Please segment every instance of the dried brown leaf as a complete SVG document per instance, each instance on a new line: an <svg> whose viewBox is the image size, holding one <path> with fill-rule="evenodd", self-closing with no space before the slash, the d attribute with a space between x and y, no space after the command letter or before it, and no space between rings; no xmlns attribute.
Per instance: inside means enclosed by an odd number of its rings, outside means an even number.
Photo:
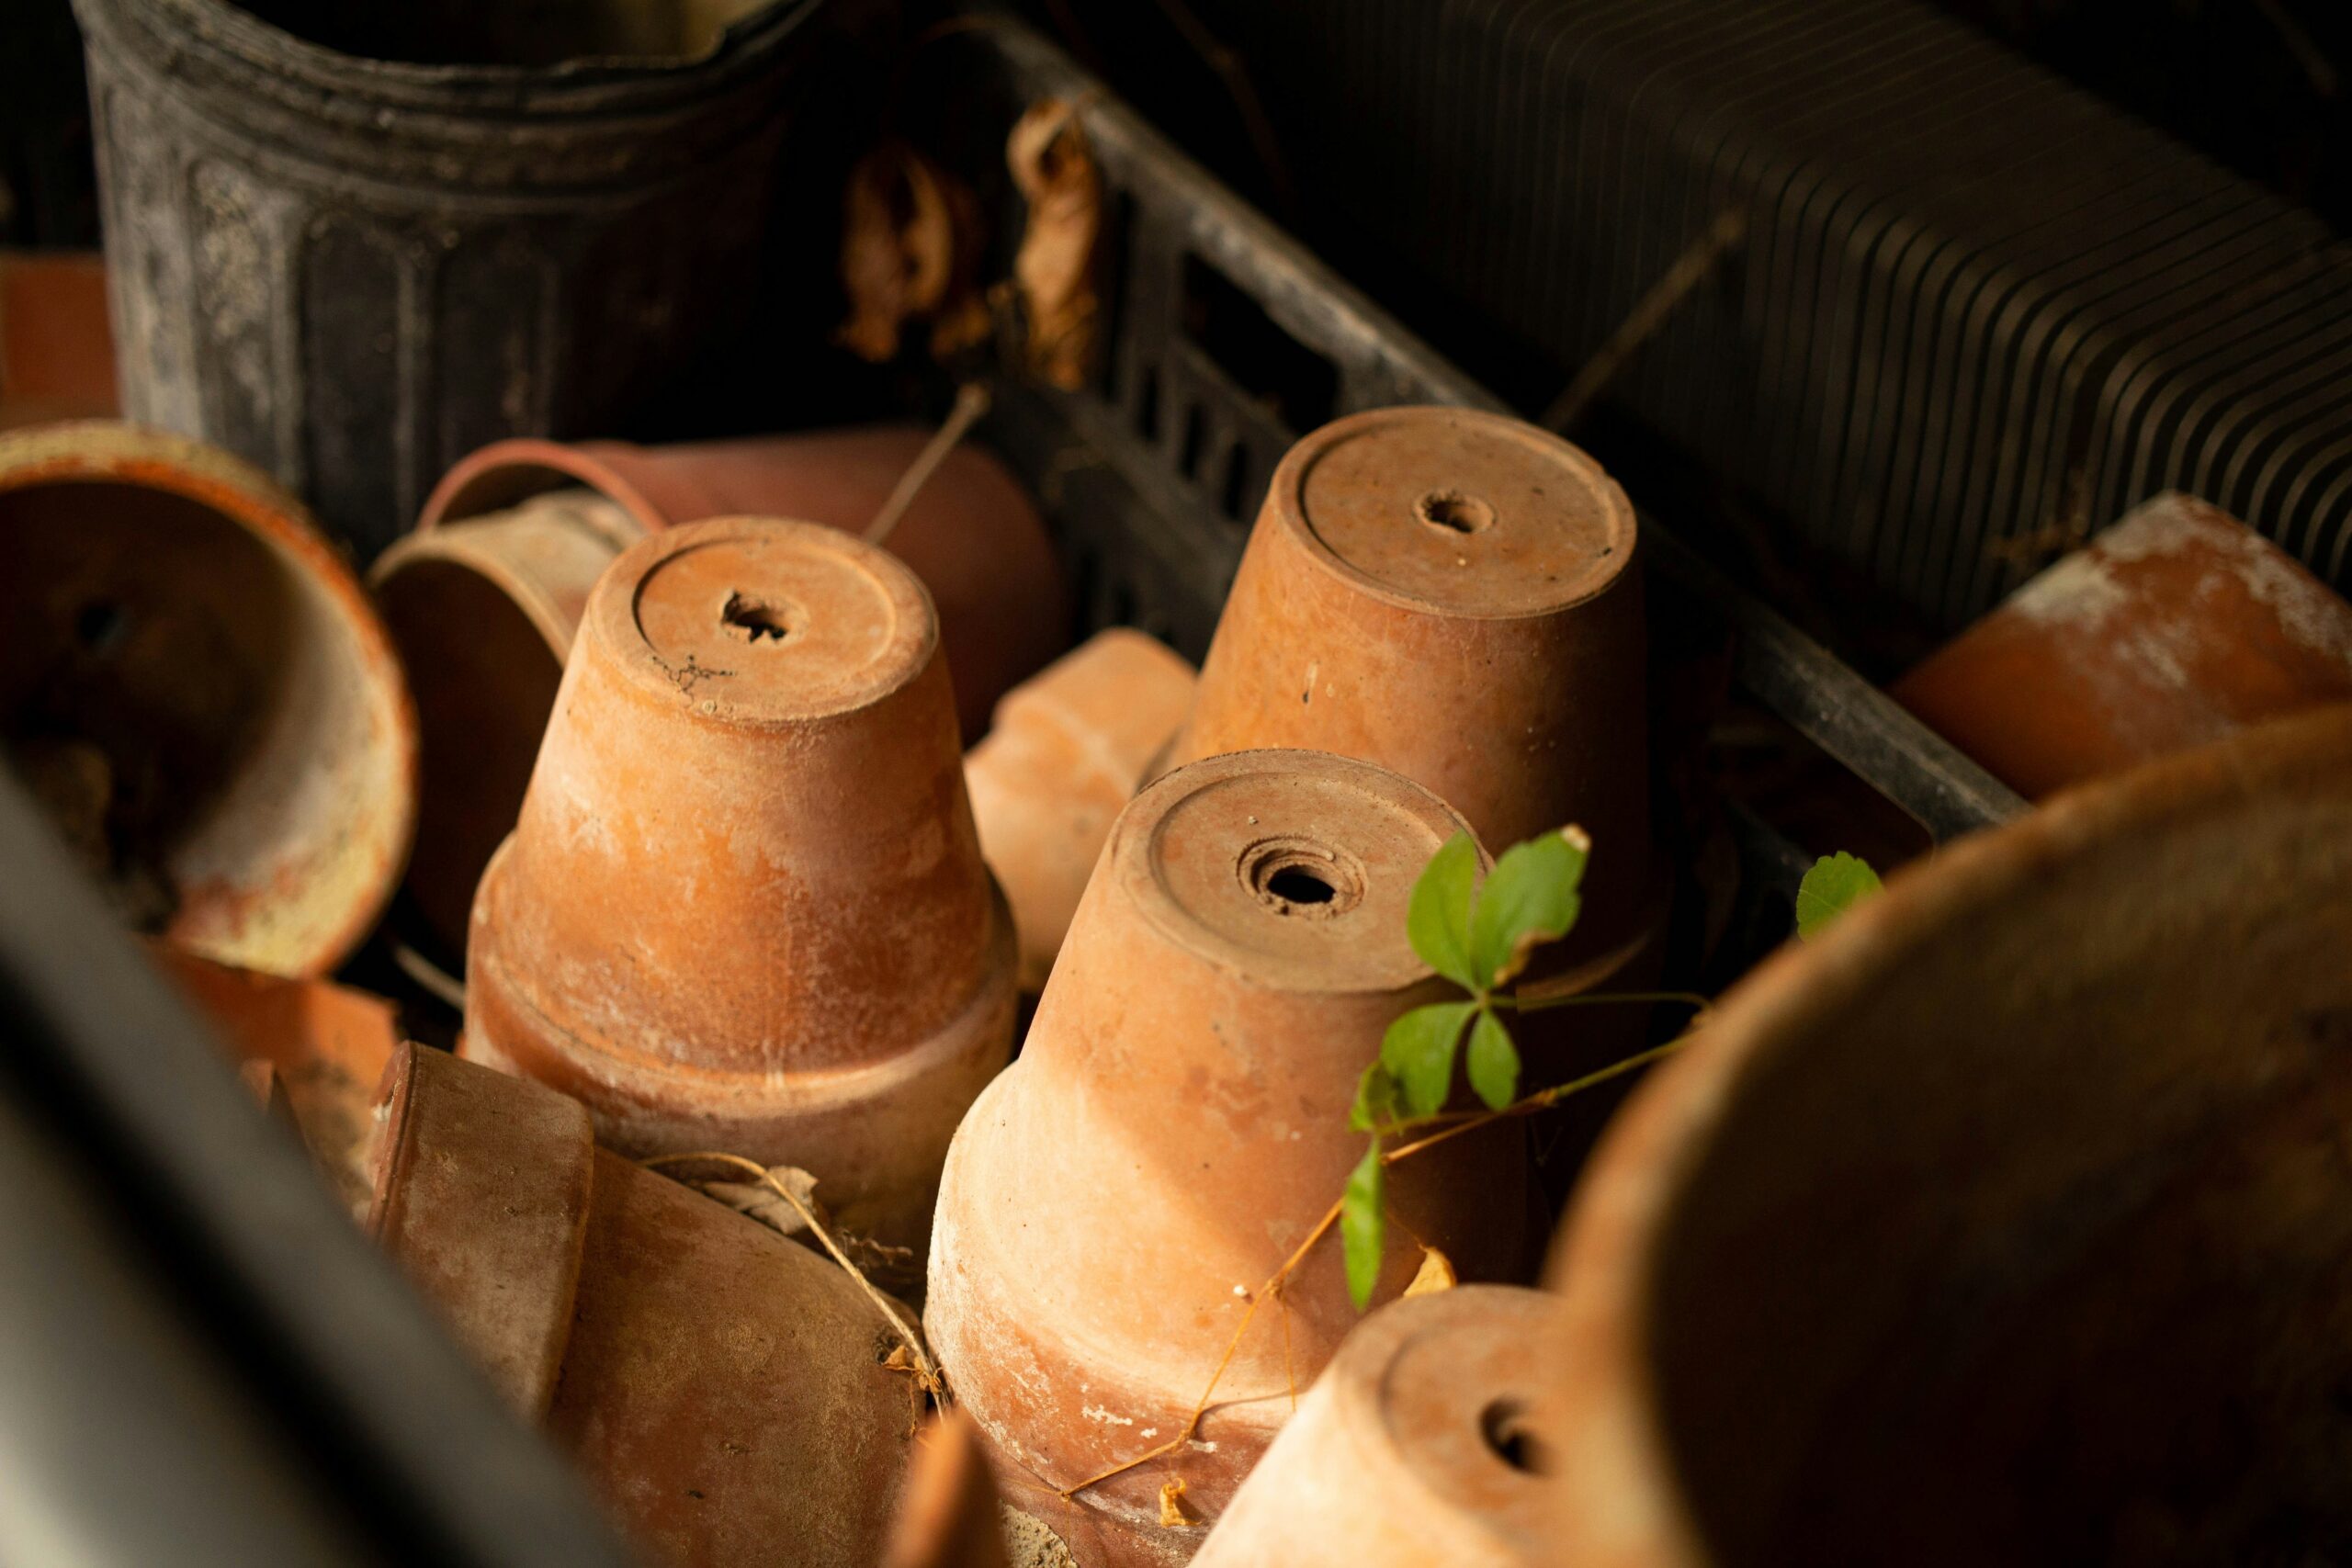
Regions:
<svg viewBox="0 0 2352 1568"><path fill-rule="evenodd" d="M985 335L987 323L977 284L980 233L978 198L950 175L904 143L890 141L871 151L854 166L846 187L840 273L850 312L836 339L858 355L878 364L896 357L908 322L934 318L933 348L971 341L974 311L978 313L978 333Z"/></svg>
<svg viewBox="0 0 2352 1568"><path fill-rule="evenodd" d="M1458 1285L1458 1278L1448 1258L1437 1248L1425 1247L1420 1264L1414 1277L1402 1293L1406 1298L1450 1290Z"/></svg>
<svg viewBox="0 0 2352 1568"><path fill-rule="evenodd" d="M1164 1483L1159 1490L1159 1523L1164 1528L1175 1529L1196 1528L1200 1521L1191 1507L1183 1501L1187 1484L1182 1478L1176 1478Z"/></svg>
<svg viewBox="0 0 2352 1568"><path fill-rule="evenodd" d="M709 1181L695 1184L707 1195L790 1237L799 1237L807 1232L807 1223L791 1203L763 1183ZM769 1173L818 1215L821 1224L831 1221L816 1196L817 1178L797 1167L769 1167Z"/></svg>
<svg viewBox="0 0 2352 1568"><path fill-rule="evenodd" d="M1073 390L1084 385L1091 361L1099 308L1094 277L1102 220L1102 183L1074 106L1066 100L1047 99L1032 106L1015 125L1008 139L1007 158L1011 172L1028 206L1027 222L1013 265L1014 280L1026 320L1028 362L1032 372L1054 386Z"/></svg>

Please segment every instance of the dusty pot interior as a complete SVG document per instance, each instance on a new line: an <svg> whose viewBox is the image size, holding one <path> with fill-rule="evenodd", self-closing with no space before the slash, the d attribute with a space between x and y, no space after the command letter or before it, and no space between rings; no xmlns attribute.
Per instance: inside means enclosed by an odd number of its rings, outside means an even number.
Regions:
<svg viewBox="0 0 2352 1568"><path fill-rule="evenodd" d="M458 0L243 0L240 8L303 40L356 57L416 64L523 67L553 66L573 59L695 60L716 51L729 25L772 4L771 0L509 0L488 6Z"/></svg>
<svg viewBox="0 0 2352 1568"><path fill-rule="evenodd" d="M400 871L413 814L413 718L386 638L354 581L284 495L250 469L192 444L119 425L65 425L0 440L0 723L10 761L130 919L208 956L267 972L307 975L330 967L365 934Z"/></svg>
<svg viewBox="0 0 2352 1568"><path fill-rule="evenodd" d="M1704 1044L1637 1098L1586 1179L1558 1267L1572 1308L1560 1387L1568 1414L1562 1521L1572 1540L1614 1562L2307 1562L2352 1552L2352 716L2338 709L2069 796L2014 828L1951 849L1815 943L1780 958L1726 1001Z"/></svg>

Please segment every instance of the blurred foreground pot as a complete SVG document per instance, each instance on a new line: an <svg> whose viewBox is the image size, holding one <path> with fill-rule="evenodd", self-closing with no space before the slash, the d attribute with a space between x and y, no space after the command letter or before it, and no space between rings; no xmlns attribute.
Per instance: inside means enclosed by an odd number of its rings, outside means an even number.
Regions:
<svg viewBox="0 0 2352 1568"><path fill-rule="evenodd" d="M1532 1568L1557 1561L1548 1543L1544 1458L1525 1426L1541 1387L1533 1350L1553 1334L1558 1298L1529 1289L1472 1285L1396 1302L1367 1317L1346 1339L1193 1559L1195 1568Z"/></svg>
<svg viewBox="0 0 2352 1568"><path fill-rule="evenodd" d="M2352 1367L2352 714L2291 720L2063 797L2016 825L1947 847L1815 942L1784 952L1724 1000L1698 1044L1644 1088L1607 1135L1579 1190L1554 1269L1567 1299L1555 1373L1560 1557L1586 1564L2234 1562L2320 1560L2352 1543L2344 1399Z"/></svg>
<svg viewBox="0 0 2352 1568"><path fill-rule="evenodd" d="M325 981L289 979L237 969L157 943L152 954L175 987L209 1019L223 1043L246 1066L266 1065L283 1095L311 1157L356 1219L368 1212L373 1122L370 1109L388 1064L400 1043L397 1010L382 998Z"/></svg>
<svg viewBox="0 0 2352 1568"><path fill-rule="evenodd" d="M1200 677L1197 700L1168 762L1261 747L1302 747L1361 758L1405 774L1457 808L1493 852L1574 821L1594 839L1583 922L1555 957L1567 963L1619 945L1631 934L1653 866L1649 832L1644 620L1634 513L1622 490L1578 448L1518 420L1458 408L1385 408L1340 419L1301 439L1278 465Z"/></svg>
<svg viewBox="0 0 2352 1568"><path fill-rule="evenodd" d="M968 1416L951 1406L931 1421L919 1436L881 1568L1007 1568L1007 1551L1000 1505L978 1436ZM1024 1562L1021 1568L1047 1568L1043 1563Z"/></svg>
<svg viewBox="0 0 2352 1568"><path fill-rule="evenodd" d="M1020 1061L989 1088L958 1131L941 1192L926 1323L949 1380L991 1446L1012 1500L1043 1517L1091 1564L1182 1561L1200 1532L1161 1526L1161 1486L1182 1481L1192 1517L1212 1522L1289 1412L1288 1386L1312 1379L1358 1317L1346 1298L1338 1236L1327 1235L1240 1339L1195 1443L1062 1500L1057 1495L1178 1435L1259 1290L1338 1200L1365 1143L1347 1123L1357 1084L1390 1021L1441 991L1406 941L1405 911L1411 883L1461 819L1430 793L1383 769L1323 753L1263 751L1217 757L1167 775L1139 795L1115 825L1040 1003ZM1390 1207L1412 1235L1446 1253L1466 1278L1512 1278L1527 1268L1530 1190L1520 1129L1508 1125L1455 1140L1390 1172ZM1379 1293L1400 1292L1419 1261L1407 1245L1393 1249Z"/></svg>
<svg viewBox="0 0 2352 1568"><path fill-rule="evenodd" d="M1899 701L2011 786L2032 797L2220 739L2246 725L2352 699L2352 606L2269 540L2217 508L2177 492L2153 500L2039 575L1891 688Z"/></svg>
<svg viewBox="0 0 2352 1568"><path fill-rule="evenodd" d="M887 1330L872 1303L830 1261L680 1184L593 1146L586 1112L561 1095L424 1047L407 1045L387 1075L370 1228L510 1404L546 1431L581 1467L646 1560L667 1568L732 1568L787 1560L817 1568L867 1568L879 1555L907 1457L911 1388L875 1353Z"/></svg>
<svg viewBox="0 0 2352 1568"><path fill-rule="evenodd" d="M458 462L427 501L417 530L387 551L370 576L420 698L425 781L420 848L408 890L453 957L463 946L466 911L488 856L513 824L588 592L605 566L644 532L723 514L798 519L862 533L931 436L920 427L887 426L673 446L518 440L496 443ZM992 457L967 445L950 453L890 533L888 545L929 587L956 679L963 734L978 736L998 697L1061 649L1068 615L1058 563L1042 520L1020 486Z"/></svg>
<svg viewBox="0 0 2352 1568"><path fill-rule="evenodd" d="M196 443L125 424L87 422L0 434L0 725L10 761L130 920L195 953L243 967L298 977L331 970L368 931L401 874L414 822L414 716L389 640L356 583L296 501L245 464Z"/></svg>
<svg viewBox="0 0 2352 1568"><path fill-rule="evenodd" d="M980 856L964 789L948 673L924 589L896 558L843 533L808 524L726 518L650 535L616 562L594 592L516 829L485 873L474 908L464 1054L546 1081L586 1103L605 1141L631 1155L716 1149L812 1171L829 1207L849 1228L895 1245L922 1247L943 1156L959 1117L1010 1055L1015 951L1010 917Z"/></svg>
<svg viewBox="0 0 2352 1568"><path fill-rule="evenodd" d="M1041 988L1114 823L1184 716L1193 692L1195 673L1182 658L1142 632L1116 627L1105 630L1008 694L998 705L989 735L966 759L966 778L983 852L1006 893L1020 936L1020 985L1033 994Z"/></svg>

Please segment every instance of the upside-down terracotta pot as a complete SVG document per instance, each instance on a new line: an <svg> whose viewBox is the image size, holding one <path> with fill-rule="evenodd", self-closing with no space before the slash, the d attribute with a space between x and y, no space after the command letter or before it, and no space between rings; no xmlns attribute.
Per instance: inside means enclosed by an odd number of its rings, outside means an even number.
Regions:
<svg viewBox="0 0 2352 1568"><path fill-rule="evenodd" d="M828 1207L850 1228L894 1245L922 1246L942 1158L959 1117L1010 1055L1015 953L1011 919L980 856L965 792L949 677L926 592L903 563L844 533L810 524L725 518L650 535L617 559L593 593L515 829L485 872L474 908L463 1054L542 1079L587 1103L603 1139L628 1154L719 1150L814 1172Z"/></svg>
<svg viewBox="0 0 2352 1568"><path fill-rule="evenodd" d="M915 1408L906 1377L881 1365L876 1344L891 1335L870 1300L831 1262L678 1183L594 1146L587 1113L565 1096L425 1047L404 1045L386 1074L369 1227L505 1401L571 1456L645 1560L666 1568L730 1568L779 1562L869 1568L887 1539Z"/></svg>
<svg viewBox="0 0 2352 1568"><path fill-rule="evenodd" d="M2352 699L2352 606L2278 547L2215 506L2173 492L2146 502L2078 550L2047 569L1890 688L1904 705L2012 787L2031 797L2217 739L2249 724Z"/></svg>
<svg viewBox="0 0 2352 1568"><path fill-rule="evenodd" d="M1519 420L1459 408L1406 407L1361 412L1324 426L1295 444L1277 468L1203 668L1193 713L1168 755L1170 764L1259 747L1301 747L1374 761L1419 783L1458 809L1494 852L1573 821L1593 837L1585 919L1559 956L1575 960L1620 945L1634 927L1655 869L1649 832L1644 621L1634 512L1621 489L1576 446Z"/></svg>
<svg viewBox="0 0 2352 1568"><path fill-rule="evenodd" d="M984 855L1005 891L1020 934L1020 986L1033 994L1042 987L1112 826L1186 714L1196 679L1191 664L1152 637L1126 627L1102 631L1006 695L997 707L989 735L966 757L966 778Z"/></svg>
<svg viewBox="0 0 2352 1568"><path fill-rule="evenodd" d="M411 843L416 787L413 714L390 641L356 582L296 501L250 466L193 441L121 423L84 422L0 434L0 731L10 761L129 920L188 950L242 967L301 977L329 971L364 938L397 883Z"/></svg>
<svg viewBox="0 0 2352 1568"><path fill-rule="evenodd" d="M796 518L862 533L931 437L921 427L891 425L670 446L510 439L479 450L453 468L428 500L416 530L380 557L370 578L420 695L425 780L419 852L407 888L427 924L453 958L462 950L467 908L488 856L512 825L589 588L615 557L646 531L726 514ZM1069 614L1058 560L1041 517L1021 487L991 455L967 445L953 450L915 496L887 541L930 589L956 676L962 733L978 736L997 698L1062 649Z"/></svg>
<svg viewBox="0 0 2352 1568"><path fill-rule="evenodd" d="M177 990L199 1010L243 1067L266 1069L262 1087L276 1087L314 1163L355 1217L365 1216L369 1201L373 1104L383 1072L401 1040L396 1009L382 998L327 981L293 979L241 970L156 943L151 955Z"/></svg>
<svg viewBox="0 0 2352 1568"><path fill-rule="evenodd" d="M1566 1301L1552 1370L1559 1558L1587 1564L2246 1562L2326 1557L2352 1539L2344 1405L2352 1363L2352 713L2340 711L2269 727L2060 797L2019 823L1946 847L1812 942L1786 950L1725 998L1697 1043L1645 1088L1607 1135L1578 1192L1554 1269Z"/></svg>
<svg viewBox="0 0 2352 1568"><path fill-rule="evenodd" d="M1196 1568L1516 1568L1554 1562L1546 1536L1548 1497L1540 1447L1526 1427L1542 1388L1529 1350L1553 1334L1557 1297L1514 1287L1469 1285L1396 1302L1372 1314L1351 1332L1193 1560Z"/></svg>
<svg viewBox="0 0 2352 1568"><path fill-rule="evenodd" d="M1190 1555L1200 1530L1161 1526L1161 1488L1181 1482L1189 1517L1212 1523L1291 1408L1285 1391L1311 1380L1357 1318L1346 1297L1338 1236L1320 1243L1240 1340L1195 1443L1063 1499L1059 1494L1178 1434L1258 1291L1338 1200L1366 1141L1346 1123L1359 1078L1396 1016L1445 993L1408 946L1404 916L1412 882L1461 818L1429 792L1382 768L1318 752L1259 751L1216 757L1166 775L1138 795L1116 823L1040 1002L1021 1057L975 1104L951 1149L932 1252L926 1323L948 1379L990 1445L1011 1499L1045 1518L1089 1564L1172 1562ZM1518 1128L1498 1125L1396 1165L1387 1190L1399 1227L1379 1294L1396 1295L1419 1262L1407 1233L1443 1251L1466 1278L1510 1278L1525 1269L1531 1190Z"/></svg>

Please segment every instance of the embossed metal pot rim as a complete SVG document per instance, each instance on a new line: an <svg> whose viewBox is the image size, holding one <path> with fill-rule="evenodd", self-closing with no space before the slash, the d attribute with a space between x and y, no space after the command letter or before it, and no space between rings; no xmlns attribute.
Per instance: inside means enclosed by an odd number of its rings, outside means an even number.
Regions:
<svg viewBox="0 0 2352 1568"><path fill-rule="evenodd" d="M435 118L527 115L534 119L702 112L712 98L772 69L772 58L817 10L822 0L775 0L728 25L707 51L692 56L582 57L551 65L436 64L369 59L315 43L268 23L226 0L74 0L75 15L87 33L102 28L151 61L167 62L175 71L221 79L247 102L229 107L242 115L259 108L261 94L307 117L394 140L426 129Z"/></svg>

